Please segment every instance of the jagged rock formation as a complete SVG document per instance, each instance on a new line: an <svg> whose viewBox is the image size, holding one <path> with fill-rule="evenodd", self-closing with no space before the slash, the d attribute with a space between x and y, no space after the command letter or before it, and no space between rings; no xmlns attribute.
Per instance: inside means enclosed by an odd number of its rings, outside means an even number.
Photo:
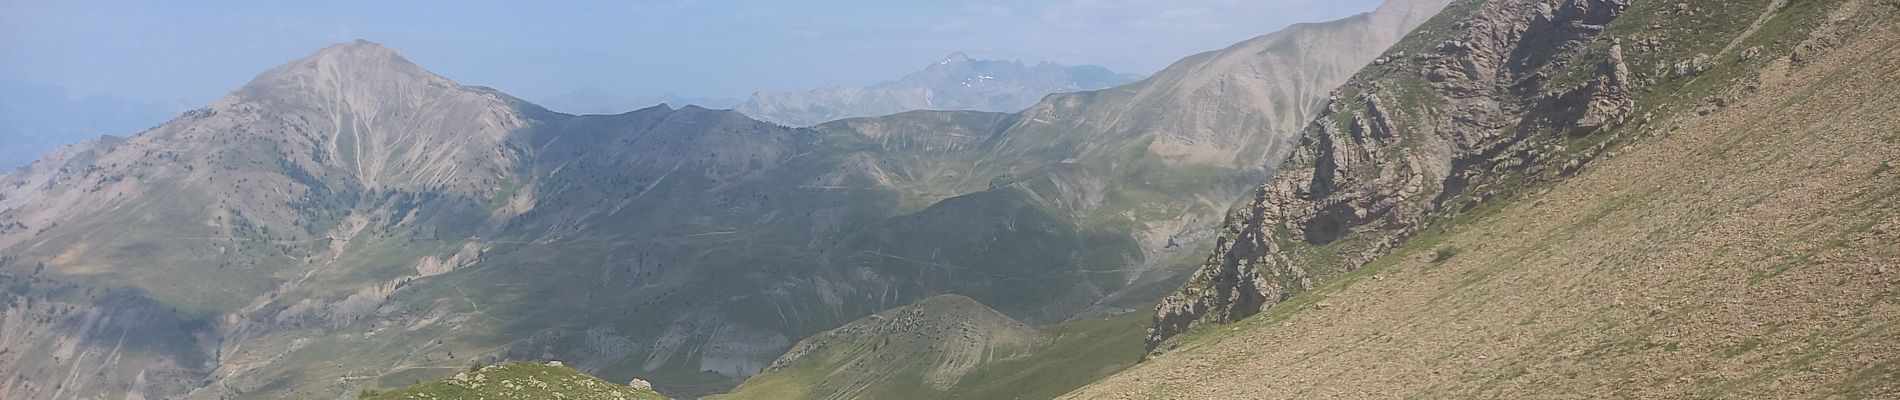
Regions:
<svg viewBox="0 0 1900 400"><path fill-rule="evenodd" d="M1444 398L1687 397L1782 398L1809 395L1877 398L1895 396L1892 323L1900 318L1893 304L1894 223L1893 134L1896 45L1900 47L1900 3L1876 0L1707 2L1494 0L1456 2L1342 87L1282 172L1231 214L1217 249L1185 287L1158 306L1149 346L1168 351L1127 372L1071 394L1075 398L1297 398L1419 396Z"/></svg>
<svg viewBox="0 0 1900 400"><path fill-rule="evenodd" d="M1540 162L1500 166L1523 180L1479 179L1462 193L1489 197L1472 208L1450 206L1435 211L1437 219L1370 263L1329 279L1316 272L1339 264L1304 263L1315 286L1235 323L1178 336L1165 343L1171 351L1069 396L1080 399L1185 398L1793 398L1797 397L1888 398L1900 395L1896 292L1900 210L1895 94L1900 64L1900 2L1880 0L1761 2L1631 2L1590 41L1550 60L1574 60L1541 80L1556 95L1620 73L1597 62L1614 59L1617 46L1628 72L1632 118L1576 136L1570 128L1531 134L1565 141ZM1434 47L1460 35L1453 27L1485 29L1551 2L1495 1L1453 4L1451 18L1429 23L1408 43ZM1374 68L1361 75L1381 84L1426 72L1416 69L1388 72ZM1443 135L1400 125L1396 132L1407 141ZM1387 110L1427 115L1438 115L1435 107L1411 105ZM1380 229L1376 224L1359 227L1334 244ZM1298 256L1308 245L1284 242L1277 250ZM1530 171L1569 177L1545 181Z"/></svg>
<svg viewBox="0 0 1900 400"><path fill-rule="evenodd" d="M1463 4L1391 51L1334 94L1277 177L1261 185L1255 195L1229 215L1214 253L1179 293L1170 296L1158 307L1151 348L1201 322L1232 322L1314 286L1317 282L1375 259L1439 217L1482 204L1502 185L1566 177L1605 148L1563 149L1570 140L1626 121L1633 106L1630 77L1619 42L1599 37L1606 26L1630 7L1622 0L1554 1L1509 1Z"/></svg>
<svg viewBox="0 0 1900 400"><path fill-rule="evenodd" d="M1000 112L1015 112L1034 104L1050 93L1098 90L1128 83L1140 79L1140 75L1115 73L1103 67L1088 65L1071 67L1045 62L1030 66L1019 61L977 60L959 52L951 54L919 71L896 80L863 87L834 86L800 92L772 91L758 92L733 109L754 118L795 126L808 126L846 118L879 116L914 110L962 110Z"/></svg>

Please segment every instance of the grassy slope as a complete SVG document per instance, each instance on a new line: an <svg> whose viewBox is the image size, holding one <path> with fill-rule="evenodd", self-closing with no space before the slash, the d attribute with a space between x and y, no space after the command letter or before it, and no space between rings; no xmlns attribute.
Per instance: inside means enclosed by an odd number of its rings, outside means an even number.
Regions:
<svg viewBox="0 0 1900 400"><path fill-rule="evenodd" d="M449 378L434 382L420 383L388 392L365 391L361 398L365 400L487 399L559 399L582 400L663 400L667 398L651 390L639 389L606 381L569 368L535 363L519 362L485 367L465 374L466 379Z"/></svg>
<svg viewBox="0 0 1900 400"><path fill-rule="evenodd" d="M1140 344L1143 330L1139 313L1035 328L1020 325L972 300L959 296L939 296L911 306L897 308L806 340L779 368L757 375L730 394L714 397L727 400L746 399L871 398L944 399L1050 398L1134 364L1141 357ZM972 363L951 362L955 352L974 348L983 355ZM967 343L1006 343L1014 346L972 345ZM996 337L1014 337L1028 340L1000 340ZM908 314L917 317L900 321Z"/></svg>
<svg viewBox="0 0 1900 400"><path fill-rule="evenodd" d="M1275 398L1279 397L1502 398L1597 397L1642 398L1889 398L1900 395L1900 296L1895 263L1900 260L1900 177L1892 169L1900 152L1894 76L1900 76L1900 38L1891 19L1900 6L1893 2L1816 2L1785 7L1741 46L1764 45L1772 56L1745 61L1732 56L1698 79L1672 82L1643 95L1641 109L1660 111L1656 122L1630 127L1653 137L1627 144L1577 177L1483 205L1412 239L1385 257L1233 325L1198 328L1182 338L1181 348L1070 395L1075 398ZM1794 47L1825 17L1846 3L1861 13L1831 25L1845 36L1831 41L1832 52L1799 65L1773 55ZM1710 93L1742 93L1703 116L1691 111ZM1736 81L1757 78L1754 90L1723 92ZM1631 16L1646 16L1656 4L1640 4ZM1436 262L1438 249L1463 250ZM1617 23L1649 25L1640 18Z"/></svg>
<svg viewBox="0 0 1900 400"><path fill-rule="evenodd" d="M974 368L941 398L960 399L1050 398L1101 379L1134 365L1143 357L1140 349L1147 315L1138 311L1122 315L1077 321L1042 328L1043 332L1056 336L1049 345L1024 357L997 361Z"/></svg>

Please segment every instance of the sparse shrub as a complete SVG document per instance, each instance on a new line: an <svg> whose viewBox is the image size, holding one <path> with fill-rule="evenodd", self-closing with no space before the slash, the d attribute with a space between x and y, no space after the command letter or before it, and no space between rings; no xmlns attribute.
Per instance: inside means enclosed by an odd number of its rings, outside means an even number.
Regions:
<svg viewBox="0 0 1900 400"><path fill-rule="evenodd" d="M1457 255L1463 251L1460 247L1446 245L1448 246L1441 246L1435 249L1434 249L1431 262L1438 263L1445 261Z"/></svg>

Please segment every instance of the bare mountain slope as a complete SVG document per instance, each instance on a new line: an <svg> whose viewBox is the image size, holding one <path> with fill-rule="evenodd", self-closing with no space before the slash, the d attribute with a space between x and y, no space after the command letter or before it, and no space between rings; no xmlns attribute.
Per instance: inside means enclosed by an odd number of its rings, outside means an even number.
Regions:
<svg viewBox="0 0 1900 400"><path fill-rule="evenodd" d="M371 220L482 218L489 211L466 206L494 198L494 184L518 166L519 154L505 142L532 123L508 96L458 85L415 66L381 45L361 41L329 47L309 57L266 73L218 102L126 140L106 139L78 145L6 176L0 206L0 242L11 300L32 305L8 312L6 373L5 397L37 398L119 393L171 398L218 366L218 354L239 347L247 335L277 324L302 324L265 316L274 302L342 295L386 285L376 274L352 269L347 255L372 239L363 234ZM443 206L432 216L393 215L421 192L459 206ZM336 305L325 314L330 323L343 324L362 315L361 306ZM152 348L125 347L126 336L138 336ZM59 349L49 357L31 350Z"/></svg>
<svg viewBox="0 0 1900 400"><path fill-rule="evenodd" d="M412 65L388 49L365 41L329 47L310 57L266 73L220 101L129 139L88 143L66 151L75 157L54 156L7 176L0 218L21 228L0 232L0 245L10 257L45 258L54 268L101 283L141 287L151 295L192 312L230 311L255 301L285 281L309 279L308 270L336 257L363 228L363 220L392 206L395 198L425 192L466 202L484 201L501 195L493 189L519 166L521 155L506 141L532 124L511 98L486 90L459 86ZM212 291L197 284L209 265L226 267L216 273L230 285ZM177 261L135 268L114 267L138 259Z"/></svg>
<svg viewBox="0 0 1900 400"><path fill-rule="evenodd" d="M1745 3L1461 1L1392 51L1410 51L1408 62L1367 68L1311 130L1290 167L1233 215L1224 244L1192 282L1159 309L1158 345L1170 350L1117 376L1070 394L1071 398L1471 398L1893 397L1900 394L1894 374L1900 304L1895 302L1896 236L1894 98L1900 3L1856 0L1791 3L1765 0ZM1370 172L1409 167L1427 174L1424 180ZM1463 99L1503 100L1490 111L1460 107ZM1350 217L1312 228L1336 207ZM1480 129L1460 124L1503 121Z"/></svg>
<svg viewBox="0 0 1900 400"><path fill-rule="evenodd" d="M327 48L310 57L272 69L209 108L212 113L226 112L251 113L257 120L239 122L280 124L294 133L289 144L313 147L315 164L340 167L350 173L347 178L372 191L395 190L432 190L458 195L479 194L492 188L495 177L511 171L522 157L506 142L531 122L518 100L483 88L466 87L422 69L387 47L362 41Z"/></svg>

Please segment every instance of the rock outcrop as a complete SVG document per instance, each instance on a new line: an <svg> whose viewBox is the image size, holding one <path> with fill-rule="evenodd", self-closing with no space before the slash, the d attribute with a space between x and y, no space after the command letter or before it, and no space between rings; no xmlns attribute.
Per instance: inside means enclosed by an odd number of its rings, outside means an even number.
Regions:
<svg viewBox="0 0 1900 400"><path fill-rule="evenodd" d="M1899 134L1900 2L1889 0L1559 2L1555 1L1458 2L1343 89L1329 119L1318 121L1294 166L1236 212L1221 248L1190 285L1160 308L1155 343L1166 353L1062 397L1078 399L1207 398L1796 398L1800 397L1885 398L1899 396L1896 278L1892 268L1900 258ZM1380 118L1391 120L1397 140L1377 142L1353 132L1377 132ZM1473 109L1462 103L1474 97L1498 102L1494 109Z"/></svg>
<svg viewBox="0 0 1900 400"><path fill-rule="evenodd" d="M646 382L634 378L628 385L618 385L594 376L566 367L560 361L551 361L545 364L519 362L475 368L435 382L419 383L386 392L370 390L359 393L362 400L415 400L507 398L516 399L635 400L665 400L669 398L642 385Z"/></svg>
<svg viewBox="0 0 1900 400"><path fill-rule="evenodd" d="M1527 179L1551 179L1571 174L1604 148L1563 149L1566 139L1625 122L1632 111L1632 81L1619 42L1598 39L1606 26L1630 7L1626 0L1518 0L1514 1L1461 1L1406 39L1338 90L1301 138L1282 170L1228 216L1212 254L1180 291L1167 297L1157 308L1149 343L1151 349L1198 324L1236 321L1313 286L1318 281L1363 265L1437 220L1479 205L1508 187L1497 183Z"/></svg>

